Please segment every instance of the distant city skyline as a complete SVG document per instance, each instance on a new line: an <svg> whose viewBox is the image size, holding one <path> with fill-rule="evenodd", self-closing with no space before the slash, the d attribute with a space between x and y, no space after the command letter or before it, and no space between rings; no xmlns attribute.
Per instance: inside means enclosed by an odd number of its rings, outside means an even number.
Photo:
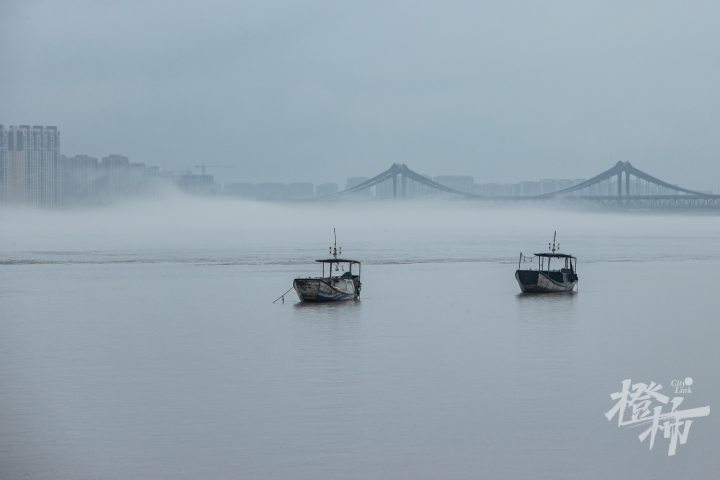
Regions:
<svg viewBox="0 0 720 480"><path fill-rule="evenodd" d="M179 164L171 161L160 161L152 162L164 171L171 172L182 172L200 174L203 163L207 164L206 171L222 183L240 183L244 182L261 183L283 182L288 183L299 182L332 183L343 184L348 177L341 172L332 176L319 173L316 179L307 174L297 178L291 178L281 170L270 172L265 175L260 175L251 168L244 171L241 162L233 165L231 161L220 159L216 160L208 159L188 163ZM509 184L529 181L542 180L541 176L536 179L527 176L534 170L527 170L515 171L515 176L510 174L495 178L484 175L475 175L471 172L478 167L463 170L459 167L453 167L453 162L436 161L422 171L433 172L428 176L469 176L485 183ZM681 184L698 190L720 192L720 174L717 179L705 177L704 181L685 183ZM611 159L603 163L599 161L594 170L589 170L585 173L579 172L582 176L590 176L600 171L608 165L614 163L617 159ZM69 156L84 155L97 158L101 158L109 153L92 153L82 152L81 148L77 153L70 153ZM349 165L352 172L360 176L373 175L367 166L368 174L360 170L357 165ZM549 166L547 171L538 171L540 175L553 176ZM121 151L129 156L129 148L125 150L120 147L111 151ZM212 165L216 163L230 163L219 168ZM380 169L388 168L388 164L379 166ZM631 160L631 162L644 165L644 163ZM402 161L409 164L416 165L410 161ZM569 169L565 169L571 177ZM442 169L448 166L448 170Z"/></svg>
<svg viewBox="0 0 720 480"><path fill-rule="evenodd" d="M300 183L324 184L328 185L333 184L338 186L340 191L342 185L348 186L348 180L355 178L370 178L367 176L347 177L336 179L313 179L290 181L283 181L276 178L263 179L259 181L253 181L251 176L245 176L238 166L230 165L216 165L200 162L199 164L177 169L162 169L166 174L203 175L207 174L221 185L228 184L262 184L283 183L287 184ZM446 174L441 172L435 175L425 175L429 178L439 179L446 178L469 178L477 184L486 185L506 185L551 182L559 182L567 186L568 182L580 180L550 176L536 179L520 178L509 181L496 181L491 179L479 178L469 174ZM720 188L696 189L705 192L720 193ZM84 154L75 154L76 157L89 157L98 159L103 157ZM588 177L598 173L609 165L605 163L599 170L588 173ZM539 187L538 192L547 193L548 189ZM675 185L689 187L693 186L675 183ZM549 175L553 172L544 172ZM153 167L159 169L162 167Z"/></svg>
<svg viewBox="0 0 720 480"><path fill-rule="evenodd" d="M459 1L447 3L398 1L360 3L351 7L334 2L280 0L276 2L211 0L124 2L9 0L0 3L0 102L4 123L60 125L65 153L98 156L115 151L140 162L179 172L202 163L236 165L221 174L230 181L343 181L344 177L370 175L397 161L432 175L471 175L482 182L511 182L555 176L584 178L618 161L627 161L697 190L720 189L720 65L717 61L719 3L708 2L690 6L673 2L638 1L524 3Z"/></svg>
<svg viewBox="0 0 720 480"><path fill-rule="evenodd" d="M348 177L344 185L333 182L227 182L206 172L208 168L223 168L231 166L201 163L192 169L181 171L162 171L157 167L131 161L126 155L110 154L100 158L84 154L66 155L60 149L60 130L55 126L23 125L6 127L0 124L0 203L14 205L24 204L47 207L100 205L139 195L151 195L158 192L163 182L172 184L188 193L211 195L224 195L257 200L297 200L328 196L365 183L369 177ZM529 196L548 193L580 183L582 180L551 180L527 181L511 184L489 183L476 183L472 176L441 175L422 177L460 192L481 196L499 197L506 196ZM397 196L396 186L393 180L386 180L361 192L361 196L388 198ZM417 197L440 193L435 189L411 180L403 181L401 196Z"/></svg>

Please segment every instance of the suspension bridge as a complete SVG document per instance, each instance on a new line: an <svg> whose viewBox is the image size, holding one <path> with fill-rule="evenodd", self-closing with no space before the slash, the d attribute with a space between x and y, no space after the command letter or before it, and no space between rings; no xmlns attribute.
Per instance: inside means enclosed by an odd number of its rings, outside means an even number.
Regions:
<svg viewBox="0 0 720 480"><path fill-rule="evenodd" d="M402 198L410 196L410 186L421 185L428 191L442 192L470 199L490 201L510 201L517 202L558 200L590 202L607 206L644 209L699 209L720 208L720 195L688 189L669 183L636 168L629 162L617 162L614 166L591 178L559 190L530 195L483 195L462 190L445 185L412 170L404 164L394 164L386 170L375 176L325 198L338 197L366 192L381 186L391 192L392 198Z"/></svg>

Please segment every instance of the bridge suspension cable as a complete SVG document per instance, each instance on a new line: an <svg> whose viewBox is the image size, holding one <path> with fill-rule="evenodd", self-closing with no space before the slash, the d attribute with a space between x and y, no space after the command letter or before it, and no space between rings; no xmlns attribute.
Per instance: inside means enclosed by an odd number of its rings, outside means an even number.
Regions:
<svg viewBox="0 0 720 480"><path fill-rule="evenodd" d="M394 197L406 195L406 184L409 180L438 191L480 200L547 200L575 193L588 192L593 186L596 194L582 194L571 196L570 198L593 200L603 203L612 202L619 205L630 205L627 201L634 200L641 206L652 205L652 201L666 206L671 202L683 202L684 205L712 207L720 207L720 195L700 192L671 184L638 169L629 162L618 161L615 165L593 177L571 186L554 191L535 195L484 196L456 189L439 183L412 170L405 165L396 163L381 173L358 184L336 193L320 198L331 198L360 192L377 186L385 182L392 181ZM645 182L643 194L639 194L640 183L638 179ZM631 192L631 177L635 178L634 187L637 192ZM656 193L650 193L650 185L656 185ZM605 190L606 194L598 195L598 190ZM398 181L400 181L400 191L398 191ZM617 194L611 193L614 188Z"/></svg>
<svg viewBox="0 0 720 480"><path fill-rule="evenodd" d="M356 185L336 193L326 196L330 197L356 193L365 190L389 180L393 180L393 188L394 196L397 196L397 182L399 176L402 183L404 192L404 183L409 179L437 190L466 197L477 198L483 198L481 196L455 189L441 184L419 174L410 169L404 164L393 164L389 169L375 176Z"/></svg>

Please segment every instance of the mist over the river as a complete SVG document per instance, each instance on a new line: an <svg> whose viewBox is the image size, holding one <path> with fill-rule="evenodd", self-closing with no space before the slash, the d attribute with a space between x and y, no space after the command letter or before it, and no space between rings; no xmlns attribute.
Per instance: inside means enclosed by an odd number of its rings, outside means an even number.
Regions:
<svg viewBox="0 0 720 480"><path fill-rule="evenodd" d="M596 258L627 259L623 252L629 242L645 243L633 246L654 256L682 256L690 250L693 256L714 255L713 241L720 238L720 226L715 216L604 210L588 210L556 203L534 204L504 204L446 199L426 200L353 200L302 202L257 202L218 197L191 196L170 190L160 197L126 202L108 206L51 211L39 209L10 207L0 208L0 258L20 261L40 255L55 261L115 257L140 261L149 258L165 260L251 262L296 262L322 256L333 241L332 230L336 228L339 242L347 256L366 256L368 261L500 260L515 259L519 251L543 251L557 229L561 247L572 253L583 254L590 260ZM652 240L675 238L674 250L652 250ZM424 246L433 251L425 256L416 254ZM408 249L416 252L410 258L405 253Z"/></svg>

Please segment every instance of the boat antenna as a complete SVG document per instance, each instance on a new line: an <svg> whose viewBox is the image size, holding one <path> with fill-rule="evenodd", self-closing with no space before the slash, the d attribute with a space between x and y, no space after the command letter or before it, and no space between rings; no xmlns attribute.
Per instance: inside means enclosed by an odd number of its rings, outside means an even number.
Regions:
<svg viewBox="0 0 720 480"><path fill-rule="evenodd" d="M551 245L549 242L548 246L552 253L555 253L558 249L559 251L559 243L556 243L556 231L554 231L553 241Z"/></svg>
<svg viewBox="0 0 720 480"><path fill-rule="evenodd" d="M338 255L338 254L342 254L342 247L338 248L337 245L337 241L336 230L337 229L333 228L334 241L334 245L329 248L329 253L336 259Z"/></svg>

